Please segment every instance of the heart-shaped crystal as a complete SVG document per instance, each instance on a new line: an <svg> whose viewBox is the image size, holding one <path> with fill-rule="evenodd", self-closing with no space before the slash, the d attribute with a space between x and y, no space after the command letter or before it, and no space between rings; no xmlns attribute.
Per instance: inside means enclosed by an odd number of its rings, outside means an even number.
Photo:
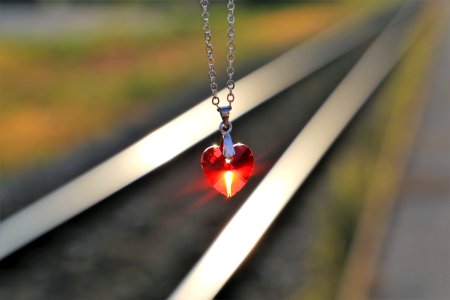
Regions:
<svg viewBox="0 0 450 300"><path fill-rule="evenodd" d="M254 164L254 159L253 154L249 147L239 143L234 145L235 155L229 159L228 159L223 155L221 146L211 146L204 151L201 158L201 164L204 173L209 183L218 191L228 197L230 197L234 195L242 189L250 178Z"/></svg>

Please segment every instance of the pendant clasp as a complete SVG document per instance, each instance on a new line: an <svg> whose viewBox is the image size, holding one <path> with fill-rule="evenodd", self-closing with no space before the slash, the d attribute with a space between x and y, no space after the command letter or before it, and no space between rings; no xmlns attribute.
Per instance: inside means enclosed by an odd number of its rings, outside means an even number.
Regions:
<svg viewBox="0 0 450 300"><path fill-rule="evenodd" d="M220 113L224 127L224 130L227 132L230 126L229 118L231 109L232 109L231 105L227 105L229 106L222 106L218 107L217 111Z"/></svg>

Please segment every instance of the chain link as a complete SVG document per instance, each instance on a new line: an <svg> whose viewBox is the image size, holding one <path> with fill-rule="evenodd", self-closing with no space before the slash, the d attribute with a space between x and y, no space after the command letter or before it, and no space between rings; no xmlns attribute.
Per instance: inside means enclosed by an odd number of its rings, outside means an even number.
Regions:
<svg viewBox="0 0 450 300"><path fill-rule="evenodd" d="M208 10L209 0L200 0L200 4L203 10L202 13L202 19L204 23L204 27L203 27L205 38L207 59L209 68L210 86L212 94L212 104L218 107L220 101L217 95L218 87L216 80L215 61L213 56L212 35L209 23L209 14ZM226 70L228 78L226 85L229 91L227 97L230 107L234 99L233 91L235 84L233 77L235 70L233 66L235 59L234 51L235 47L234 39L235 35L234 25L235 21L234 13L235 7L234 0L228 0L227 6L228 12L227 21L229 26L227 32L228 41L227 46L228 52L227 56L228 66Z"/></svg>

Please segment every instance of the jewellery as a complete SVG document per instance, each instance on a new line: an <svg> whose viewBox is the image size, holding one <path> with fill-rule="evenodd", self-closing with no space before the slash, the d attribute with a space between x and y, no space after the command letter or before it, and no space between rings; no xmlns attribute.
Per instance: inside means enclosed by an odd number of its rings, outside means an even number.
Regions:
<svg viewBox="0 0 450 300"><path fill-rule="evenodd" d="M235 86L233 79L234 70L233 63L235 59L234 52L235 46L234 39L235 35L234 26L235 19L234 14L235 5L233 0L228 0L227 6L228 10L228 15L227 20L229 27L227 31L228 41L227 45L228 51L227 58L228 62L227 73L228 78L227 82L228 94L227 96L228 106L219 106L220 100L217 95L218 87L216 80L215 62L213 56L213 50L211 40L211 32L209 24L208 0L200 0L200 4L203 10L202 14L202 18L204 22L204 31L209 70L210 84L212 95L212 103L220 114L222 121L219 126L219 131L223 135L219 146L211 146L204 151L201 158L201 165L206 178L213 187L228 198L234 195L242 189L249 179L253 169L254 161L253 154L250 148L243 144L233 144L231 137L232 125L229 118L234 98L233 90Z"/></svg>

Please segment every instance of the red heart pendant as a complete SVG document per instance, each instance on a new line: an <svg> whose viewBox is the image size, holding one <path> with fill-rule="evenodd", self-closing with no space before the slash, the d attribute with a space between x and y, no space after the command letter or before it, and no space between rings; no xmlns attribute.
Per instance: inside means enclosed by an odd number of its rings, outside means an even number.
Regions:
<svg viewBox="0 0 450 300"><path fill-rule="evenodd" d="M254 164L254 159L253 154L249 147L243 144L234 144L235 155L230 160L224 157L221 146L211 146L204 151L201 158L201 163L203 171L209 183L218 191L227 197L231 197L242 189L250 178Z"/></svg>

